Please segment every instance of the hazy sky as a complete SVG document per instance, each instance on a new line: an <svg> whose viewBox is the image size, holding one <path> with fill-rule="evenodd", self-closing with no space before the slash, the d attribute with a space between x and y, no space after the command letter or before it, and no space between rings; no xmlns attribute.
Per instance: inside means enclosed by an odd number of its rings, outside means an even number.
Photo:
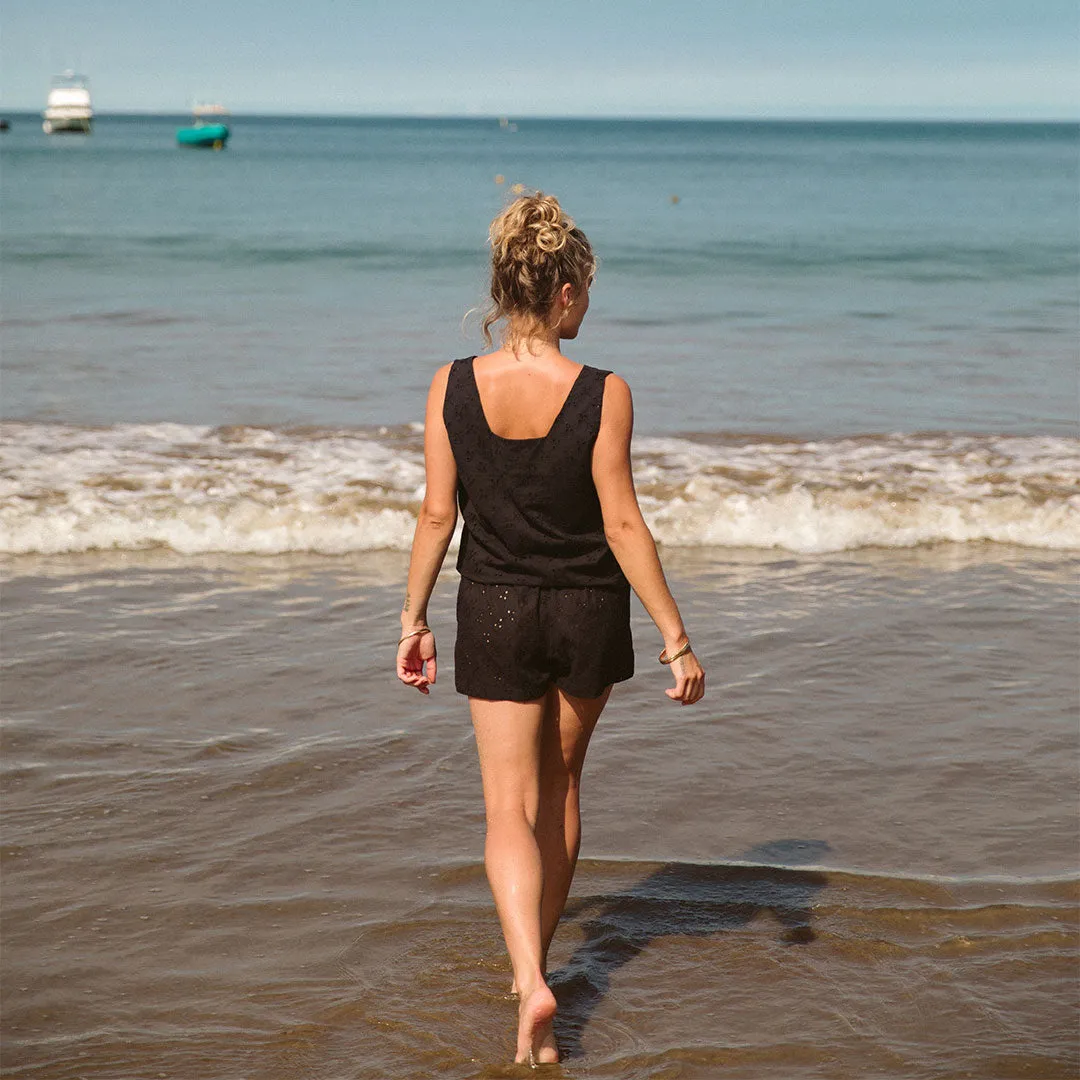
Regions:
<svg viewBox="0 0 1080 1080"><path fill-rule="evenodd" d="M1080 7L1075 0L580 0L542 0L534 4L485 0L197 0L6 0L0 38L0 107L41 109L52 73L73 66L89 75L98 110L183 111L193 99L220 100L238 112L460 115L1075 118L1080 115Z"/></svg>

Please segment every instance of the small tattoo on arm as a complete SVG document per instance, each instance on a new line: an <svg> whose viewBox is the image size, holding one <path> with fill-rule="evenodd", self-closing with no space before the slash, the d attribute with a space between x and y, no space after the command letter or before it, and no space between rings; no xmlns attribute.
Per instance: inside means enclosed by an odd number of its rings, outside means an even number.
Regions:
<svg viewBox="0 0 1080 1080"><path fill-rule="evenodd" d="M411 597L408 595L406 595L403 606L403 611L408 612L411 606Z"/></svg>

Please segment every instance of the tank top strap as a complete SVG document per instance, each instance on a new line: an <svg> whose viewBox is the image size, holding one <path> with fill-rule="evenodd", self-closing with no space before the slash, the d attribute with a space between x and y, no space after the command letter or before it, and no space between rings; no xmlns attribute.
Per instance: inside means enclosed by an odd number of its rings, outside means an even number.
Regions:
<svg viewBox="0 0 1080 1080"><path fill-rule="evenodd" d="M551 434L555 434L555 426L566 432L572 432L591 445L599 430L605 382L609 371L584 365L556 422Z"/></svg>
<svg viewBox="0 0 1080 1080"><path fill-rule="evenodd" d="M451 437L467 438L469 442L476 442L484 425L482 410L475 388L471 369L474 356L452 361L448 376L443 408L444 421Z"/></svg>
<svg viewBox="0 0 1080 1080"><path fill-rule="evenodd" d="M454 403L458 405L459 399L472 398L471 387L473 381L472 366L475 356L470 356L460 359L456 359L452 362L448 376L446 398L450 399L453 394Z"/></svg>

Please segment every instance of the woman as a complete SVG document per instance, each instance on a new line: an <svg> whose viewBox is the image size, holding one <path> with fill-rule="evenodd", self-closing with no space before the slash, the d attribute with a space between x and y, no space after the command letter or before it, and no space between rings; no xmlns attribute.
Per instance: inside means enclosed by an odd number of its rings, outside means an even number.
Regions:
<svg viewBox="0 0 1080 1080"><path fill-rule="evenodd" d="M397 658L397 677L426 695L436 680L436 640L427 625L427 604L454 530L459 500L464 521L458 564L461 577L457 606L456 690L468 696L479 754L487 821L485 865L511 960L519 1006L516 1062L557 1062L552 1025L557 1003L545 980L547 952L568 895L580 845L579 782L588 742L614 684L633 675L628 593L632 586L663 637L662 664L669 664L676 680L667 697L686 706L704 694L704 673L693 653L636 499L630 461L632 402L628 385L616 375L578 364L561 353L559 341L575 339L587 311L596 263L588 240L552 197L537 193L512 202L491 224L491 306L482 327L490 349L492 324L506 320L501 348L444 366L435 376L428 396L425 432L426 488L413 543Z"/></svg>

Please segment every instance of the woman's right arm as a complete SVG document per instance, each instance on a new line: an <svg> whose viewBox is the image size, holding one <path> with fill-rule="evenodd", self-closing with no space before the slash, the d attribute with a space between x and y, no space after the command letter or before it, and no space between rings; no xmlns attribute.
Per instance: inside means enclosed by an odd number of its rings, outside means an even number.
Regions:
<svg viewBox="0 0 1080 1080"><path fill-rule="evenodd" d="M456 493L457 481L456 464L443 418L443 408L450 365L445 365L435 375L429 392L426 411L424 440L426 485L424 497L420 508L411 551L406 591L401 617L402 639L398 645L397 670L398 679L426 694L436 678L435 642L433 634L426 629L428 603L454 531L457 515Z"/></svg>
<svg viewBox="0 0 1080 1080"><path fill-rule="evenodd" d="M667 584L652 535L640 511L634 486L630 457L630 447L633 425L633 406L629 385L617 375L609 374L605 383L600 430L593 450L592 471L601 506L607 541L626 577L663 637L665 655L673 655L685 646L688 640L678 608ZM691 650L671 664L676 686L664 691L671 699L690 705L704 695L704 671Z"/></svg>

